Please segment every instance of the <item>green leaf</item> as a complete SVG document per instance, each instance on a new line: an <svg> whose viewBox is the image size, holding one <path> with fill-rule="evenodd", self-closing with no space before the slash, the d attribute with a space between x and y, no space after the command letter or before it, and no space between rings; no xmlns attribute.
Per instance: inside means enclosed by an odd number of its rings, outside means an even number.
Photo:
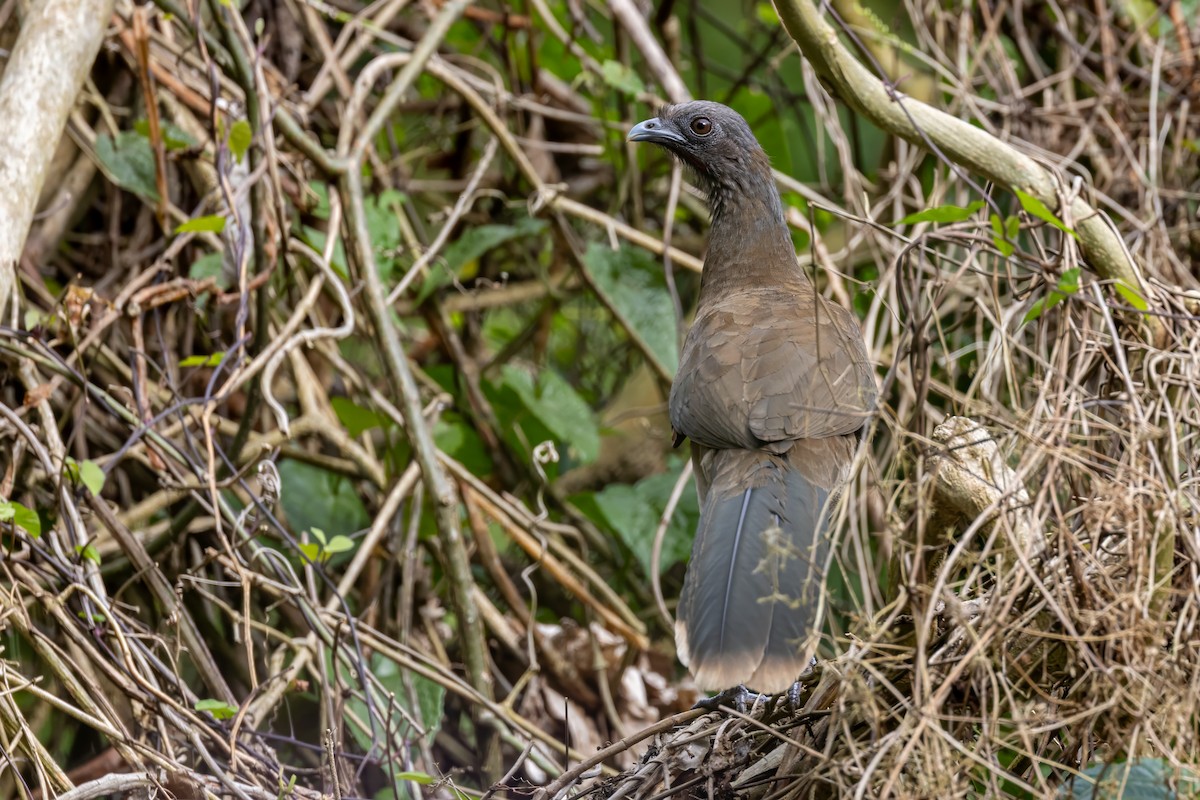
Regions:
<svg viewBox="0 0 1200 800"><path fill-rule="evenodd" d="M612 60L605 60L601 66L601 76L604 82L611 87L630 95L636 95L645 91L645 87L639 76L623 63Z"/></svg>
<svg viewBox="0 0 1200 800"><path fill-rule="evenodd" d="M228 142L231 153L233 154L238 163L241 163L252 141L252 131L249 123L245 120L238 120L231 127Z"/></svg>
<svg viewBox="0 0 1200 800"><path fill-rule="evenodd" d="M95 496L99 497L106 478L104 471L96 462L89 460L78 462L68 456L67 463L67 471L71 478L79 482Z"/></svg>
<svg viewBox="0 0 1200 800"><path fill-rule="evenodd" d="M1005 257L1011 256L1015 251L1015 247L1006 239L1007 231L1010 226L1004 225L997 214L991 214L989 219L994 233L993 242L998 251ZM1010 221L1017 218L1013 217L1009 217Z"/></svg>
<svg viewBox="0 0 1200 800"><path fill-rule="evenodd" d="M214 699L204 699L197 701L194 705L194 709L198 711L210 713L215 719L220 720L229 719L235 716L238 710L238 706Z"/></svg>
<svg viewBox="0 0 1200 800"><path fill-rule="evenodd" d="M75 552L86 560L90 561L97 565L101 565L101 557L98 551L94 545L90 543L85 545L76 545Z"/></svg>
<svg viewBox="0 0 1200 800"><path fill-rule="evenodd" d="M442 686L415 673L408 673L409 678L417 704L412 704L403 673L396 663L376 651L368 658L368 668L379 683L384 693L391 695L398 706L405 710L408 714L388 713L386 709L376 709L378 713L391 720L399 727L399 733L395 738L402 741L415 739L417 732L404 720L412 719L424 730L426 743L431 743L443 723L445 690ZM356 726L348 726L358 743L368 753L374 744L370 730L362 731ZM367 720L368 715L366 704L356 694L345 701L359 719ZM353 685L359 683L357 678L343 674L343 678ZM409 780L398 776L406 774L397 770L396 780ZM346 670L344 666L339 665L339 670Z"/></svg>
<svg viewBox="0 0 1200 800"><path fill-rule="evenodd" d="M160 121L160 132L164 147L168 151L175 151L187 149L195 145L195 141L183 130L170 122ZM134 121L134 129L139 135L148 139L150 135L148 119L143 118Z"/></svg>
<svg viewBox="0 0 1200 800"><path fill-rule="evenodd" d="M320 543L314 542L304 542L299 544L299 551L310 561L315 562L319 562L323 560L322 555L322 548Z"/></svg>
<svg viewBox="0 0 1200 800"><path fill-rule="evenodd" d="M358 405L348 398L340 396L331 397L331 404L336 415L346 431L352 438L356 438L366 431L384 427L387 422L386 418L371 409Z"/></svg>
<svg viewBox="0 0 1200 800"><path fill-rule="evenodd" d="M0 522L10 522L22 528L34 539L40 538L42 529L40 518L36 512L15 501L0 502Z"/></svg>
<svg viewBox="0 0 1200 800"><path fill-rule="evenodd" d="M157 202L156 173L154 152L147 139L131 131L121 131L115 138L109 135L98 136L95 145L96 155L105 171L117 186L132 192L151 202Z"/></svg>
<svg viewBox="0 0 1200 800"><path fill-rule="evenodd" d="M219 234L224 231L226 224L226 218L222 215L209 215L195 218L181 224L175 230L175 234L194 232L210 232Z"/></svg>
<svg viewBox="0 0 1200 800"><path fill-rule="evenodd" d="M922 222L941 223L947 223L963 221L969 218L985 205L985 201L975 201L964 207L953 205L942 205L911 214L892 224L895 225L908 225Z"/></svg>
<svg viewBox="0 0 1200 800"><path fill-rule="evenodd" d="M1050 290L1046 296L1036 301L1030 308L1023 319L1023 323L1027 323L1036 319L1071 295L1077 294L1079 287L1079 279L1081 272L1081 268L1071 268L1063 272L1058 281L1056 289Z"/></svg>
<svg viewBox="0 0 1200 800"><path fill-rule="evenodd" d="M224 275L224 261L221 253L209 253L195 260L189 268L189 276L192 280L201 281L211 278L215 279L216 285L223 290L228 288L229 284Z"/></svg>
<svg viewBox="0 0 1200 800"><path fill-rule="evenodd" d="M673 374L678 365L678 336L674 308L666 288L660 264L647 251L630 247L614 250L602 244L592 243L584 254L583 263L599 289L606 294L619 314L645 344L667 373Z"/></svg>
<svg viewBox="0 0 1200 800"><path fill-rule="evenodd" d="M1057 291L1067 295L1073 295L1077 293L1079 289L1079 280L1081 273L1081 268L1075 267L1064 271L1060 277L1057 286Z"/></svg>
<svg viewBox="0 0 1200 800"><path fill-rule="evenodd" d="M366 527L370 520L350 478L292 459L283 459L278 465L283 488L280 502L292 530L299 531L318 529L332 536L351 534Z"/></svg>
<svg viewBox="0 0 1200 800"><path fill-rule="evenodd" d="M1147 301L1140 292L1123 281L1119 280L1114 284L1115 290L1134 308L1139 311L1144 312L1148 310L1149 306Z"/></svg>
<svg viewBox="0 0 1200 800"><path fill-rule="evenodd" d="M396 256L401 246L401 229L396 217L404 213L401 207L408 197L398 190L388 189L366 199L364 204L367 226L376 260L377 271L381 279L386 282L391 280L396 268Z"/></svg>
<svg viewBox="0 0 1200 800"><path fill-rule="evenodd" d="M525 409L540 422L561 443L574 448L579 462L591 462L599 454L599 434L594 412L566 381L550 368L539 373L537 384L526 371L507 363L502 369L503 384L515 392Z"/></svg>
<svg viewBox="0 0 1200 800"><path fill-rule="evenodd" d="M1200 776L1194 768L1187 766L1177 769L1165 760L1144 758L1125 762L1095 763L1082 770L1084 778L1078 778L1060 787L1058 797L1064 800L1171 800L1181 797L1193 797L1200 793Z"/></svg>
<svg viewBox="0 0 1200 800"><path fill-rule="evenodd" d="M1023 209L1032 216L1042 220L1077 239L1079 238L1075 232L1064 223L1039 199L1019 189L1014 189Z"/></svg>
<svg viewBox="0 0 1200 800"><path fill-rule="evenodd" d="M225 355L225 351L217 351L210 355L197 355L186 357L179 362L179 367L215 367L221 363Z"/></svg>
<svg viewBox="0 0 1200 800"><path fill-rule="evenodd" d="M449 244L442 253L442 263L431 264L429 272L423 281L416 298L418 303L423 301L435 291L450 284L456 278L461 280L467 277L467 273L475 268L478 260L492 250L507 242L524 237L539 234L545 229L545 222L525 216L514 225L496 224L479 225L464 230L460 236Z"/></svg>
<svg viewBox="0 0 1200 800"><path fill-rule="evenodd" d="M429 785L435 782L434 778L426 773L407 771L403 771L392 774L393 779L397 781L405 781L417 783L421 785Z"/></svg>
<svg viewBox="0 0 1200 800"><path fill-rule="evenodd" d="M344 552L352 551L356 545L353 539L343 535L335 535L325 545L323 549L326 554L333 555Z"/></svg>
<svg viewBox="0 0 1200 800"><path fill-rule="evenodd" d="M681 467L672 471L650 476L633 485L611 484L591 498L602 522L618 536L638 561L645 576L651 575L654 533L681 471ZM680 499L665 534L659 567L663 571L688 558L695 529L699 519L699 508L696 492L688 485ZM580 508L586 511L587 503L580 503Z"/></svg>
<svg viewBox="0 0 1200 800"><path fill-rule="evenodd" d="M456 414L448 413L442 416L435 425L433 432L435 443L440 450L461 463L473 474L481 477L490 474L494 467L492 460L484 443L473 427Z"/></svg>

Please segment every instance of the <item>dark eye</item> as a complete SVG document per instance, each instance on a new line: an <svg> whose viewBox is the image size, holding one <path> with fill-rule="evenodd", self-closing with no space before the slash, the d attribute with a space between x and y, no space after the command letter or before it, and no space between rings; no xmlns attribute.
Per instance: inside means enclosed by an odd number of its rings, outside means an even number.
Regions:
<svg viewBox="0 0 1200 800"><path fill-rule="evenodd" d="M713 126L710 120L705 117L696 117L691 121L690 126L692 132L699 136L705 136L712 132Z"/></svg>

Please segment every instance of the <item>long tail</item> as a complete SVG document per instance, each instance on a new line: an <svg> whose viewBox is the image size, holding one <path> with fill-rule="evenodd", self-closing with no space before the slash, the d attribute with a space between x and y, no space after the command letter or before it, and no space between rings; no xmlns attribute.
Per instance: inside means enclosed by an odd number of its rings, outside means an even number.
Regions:
<svg viewBox="0 0 1200 800"><path fill-rule="evenodd" d="M828 496L840 479L841 468L829 469L830 461L848 463L849 446L835 450L799 447L782 456L759 451L713 450L703 454L700 470L704 488L700 520L677 614L676 641L680 657L702 689L721 690L742 684L767 693L783 692L795 681L813 656L820 631L816 627L825 560L828 547L824 529Z"/></svg>

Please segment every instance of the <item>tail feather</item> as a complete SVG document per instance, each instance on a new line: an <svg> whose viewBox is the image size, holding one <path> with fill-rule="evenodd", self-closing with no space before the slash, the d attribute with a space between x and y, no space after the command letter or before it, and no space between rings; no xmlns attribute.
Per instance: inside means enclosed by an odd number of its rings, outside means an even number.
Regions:
<svg viewBox="0 0 1200 800"><path fill-rule="evenodd" d="M676 640L680 657L703 689L723 689L740 684L771 693L785 690L798 677L815 651L818 634L817 619L827 543L824 533L827 500L833 483L817 475L808 476L802 465L790 463L789 456L742 450L715 450L704 452L702 468L708 487L702 500L701 517L680 601L676 625Z"/></svg>

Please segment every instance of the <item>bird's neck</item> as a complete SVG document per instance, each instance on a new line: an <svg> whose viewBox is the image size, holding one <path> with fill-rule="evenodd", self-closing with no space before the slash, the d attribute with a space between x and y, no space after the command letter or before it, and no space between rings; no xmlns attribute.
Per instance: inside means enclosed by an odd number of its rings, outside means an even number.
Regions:
<svg viewBox="0 0 1200 800"><path fill-rule="evenodd" d="M784 217L781 200L768 169L764 176L753 172L741 174L721 185L711 187L709 198L713 218L701 285L700 305L739 289L761 287L784 286L807 279L797 263L789 230Z"/></svg>

